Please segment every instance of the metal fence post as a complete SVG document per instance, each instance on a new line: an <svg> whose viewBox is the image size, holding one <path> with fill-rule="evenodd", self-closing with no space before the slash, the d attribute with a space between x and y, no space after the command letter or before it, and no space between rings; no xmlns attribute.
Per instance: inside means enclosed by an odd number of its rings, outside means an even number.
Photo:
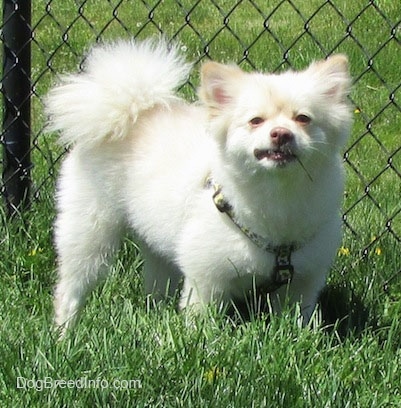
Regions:
<svg viewBox="0 0 401 408"><path fill-rule="evenodd" d="M3 173L4 195L8 212L11 216L22 209L29 203L30 177L30 132L31 114L30 110L31 80L31 0L3 0L3 69L2 90L4 103L3 120L3 129L1 138L4 149L3 156Z"/></svg>

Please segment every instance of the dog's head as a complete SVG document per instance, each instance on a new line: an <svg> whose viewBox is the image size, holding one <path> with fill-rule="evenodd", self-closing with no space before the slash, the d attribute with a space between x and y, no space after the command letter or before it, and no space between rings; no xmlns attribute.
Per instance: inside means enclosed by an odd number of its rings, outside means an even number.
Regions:
<svg viewBox="0 0 401 408"><path fill-rule="evenodd" d="M266 170L277 171L284 169L295 169L299 170L299 166L313 167L313 161L323 162L341 150L347 138L351 122L351 114L347 100L350 84L347 58L342 55L335 55L327 60L314 63L305 70L300 72L289 71L278 75L245 72L233 65L225 65L214 62L208 62L203 65L201 75L200 97L207 107L210 119L211 131L219 141L224 158L228 163L240 165L242 169L247 168L253 173Z"/></svg>

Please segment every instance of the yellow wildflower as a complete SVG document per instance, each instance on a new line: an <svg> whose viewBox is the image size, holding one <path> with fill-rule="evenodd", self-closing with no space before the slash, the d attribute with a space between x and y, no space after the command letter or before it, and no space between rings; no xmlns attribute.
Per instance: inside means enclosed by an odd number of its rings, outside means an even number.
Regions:
<svg viewBox="0 0 401 408"><path fill-rule="evenodd" d="M211 384L215 381L218 376L221 375L221 371L218 367L214 366L215 367L211 367L208 371L205 372L204 377L207 382Z"/></svg>
<svg viewBox="0 0 401 408"><path fill-rule="evenodd" d="M349 256L350 254L350 249L346 247L342 246L341 246L338 251L338 256Z"/></svg>
<svg viewBox="0 0 401 408"><path fill-rule="evenodd" d="M28 252L28 256L30 257L34 257L35 256L39 253L43 252L43 249L41 248L34 248Z"/></svg>

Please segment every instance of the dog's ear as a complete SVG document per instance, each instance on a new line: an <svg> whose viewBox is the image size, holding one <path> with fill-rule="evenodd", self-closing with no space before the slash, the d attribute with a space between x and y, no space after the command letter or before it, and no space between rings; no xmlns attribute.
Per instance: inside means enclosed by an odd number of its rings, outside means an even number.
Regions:
<svg viewBox="0 0 401 408"><path fill-rule="evenodd" d="M315 76L319 81L319 87L323 92L323 94L337 101L344 101L350 90L351 80L349 69L348 58L342 54L336 54L325 60L313 63L307 70Z"/></svg>
<svg viewBox="0 0 401 408"><path fill-rule="evenodd" d="M235 97L238 91L240 83L240 80L245 74L240 68L234 65L226 65L210 61L203 64L201 71L201 85L199 91L199 98L209 107L211 115L215 115L230 104Z"/></svg>

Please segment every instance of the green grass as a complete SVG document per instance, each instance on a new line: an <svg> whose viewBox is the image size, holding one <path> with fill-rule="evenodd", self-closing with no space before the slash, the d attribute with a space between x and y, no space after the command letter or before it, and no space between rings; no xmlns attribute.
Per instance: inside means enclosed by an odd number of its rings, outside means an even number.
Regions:
<svg viewBox="0 0 401 408"><path fill-rule="evenodd" d="M140 1L93 0L86 2L76 20L79 1L53 1L45 14L45 1L37 0L34 5L33 77L36 95L33 99L34 160L33 180L39 191L31 209L10 223L1 213L0 253L0 399L2 406L17 407L69 406L200 407L396 407L401 405L400 365L401 331L399 320L401 309L401 277L396 275L385 292L382 285L400 270L401 215L400 210L401 180L401 159L399 131L401 127L399 63L401 59L399 26L392 30L399 42L391 38L391 25L399 20L401 12L400 2L384 0L374 2L387 17L388 21L367 1L335 1L344 18L352 24L351 35L345 36L347 25L329 2L310 19L322 1L293 1L304 18L287 2L282 3L264 26L264 21L280 2L253 1L263 11L264 17L246 0L234 8L234 1L218 0L219 9L206 0L193 8L195 1L177 1L150 2L148 7ZM356 81L351 97L357 107L352 135L347 151L347 183L344 206L350 228L345 227L343 246L334 264L322 302L324 325L301 329L289 310L281 318L262 315L243 322L238 318L233 321L212 307L195 321L184 314L177 314L172 304L163 304L155 309L148 306L142 290L141 257L134 243L127 237L108 280L90 298L77 329L60 344L52 330L52 291L55 281L55 255L52 243L54 177L62 150L55 143L55 136L43 133L42 97L55 80L55 74L76 69L85 50L101 33L102 38L128 37L128 31L141 38L157 34L159 29L181 42L188 59L200 62L206 55L217 60L239 62L244 69L277 70L304 67L312 60L333 52L344 52L349 56L353 75ZM41 390L17 388L17 377L36 381L37 388L55 381L86 379L99 387L69 388L65 384ZM198 76L194 73L190 84L181 90L186 97L193 98ZM113 380L125 381L136 380L130 389L112 388ZM229 28L220 31L225 16ZM113 11L125 28L113 18ZM368 70L369 58L375 62Z"/></svg>

